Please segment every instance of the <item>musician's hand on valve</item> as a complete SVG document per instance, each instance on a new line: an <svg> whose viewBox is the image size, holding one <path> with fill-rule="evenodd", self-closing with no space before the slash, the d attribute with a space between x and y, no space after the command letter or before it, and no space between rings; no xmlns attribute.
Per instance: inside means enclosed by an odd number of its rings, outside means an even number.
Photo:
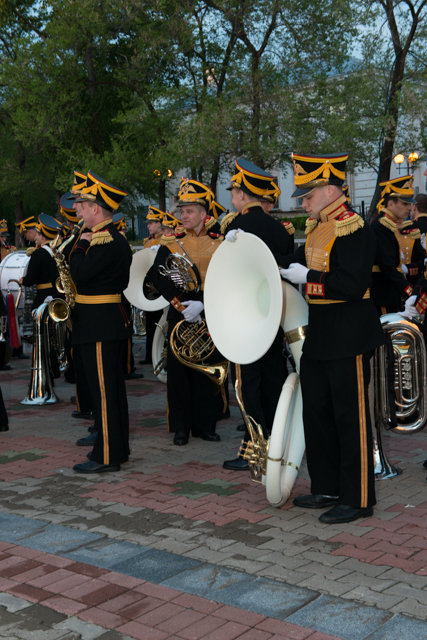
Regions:
<svg viewBox="0 0 427 640"><path fill-rule="evenodd" d="M405 303L405 307L404 311L398 313L402 316L409 319L412 319L419 315L419 314L415 306L415 304L417 297L416 295L412 295L407 299Z"/></svg>
<svg viewBox="0 0 427 640"><path fill-rule="evenodd" d="M285 279L294 284L302 284L307 282L307 274L309 269L303 265L298 263L291 263L287 269L279 268L280 275Z"/></svg>
<svg viewBox="0 0 427 640"><path fill-rule="evenodd" d="M201 322L201 318L200 314L203 310L204 306L202 302L194 300L191 300L182 302L182 305L187 308L182 312L184 319L188 322Z"/></svg>
<svg viewBox="0 0 427 640"><path fill-rule="evenodd" d="M236 240L237 234L243 230L239 229L233 229L229 231L228 231L225 236L225 240L229 241L230 242L235 242Z"/></svg>

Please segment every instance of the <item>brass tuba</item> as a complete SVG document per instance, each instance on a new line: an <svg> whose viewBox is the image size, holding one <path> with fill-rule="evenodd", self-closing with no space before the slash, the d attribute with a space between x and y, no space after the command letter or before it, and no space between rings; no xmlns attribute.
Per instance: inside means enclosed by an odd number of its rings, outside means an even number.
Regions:
<svg viewBox="0 0 427 640"><path fill-rule="evenodd" d="M390 463L383 449L381 433L382 429L390 430L396 433L405 434L415 433L423 428L426 422L427 381L426 364L426 349L423 335L415 322L409 320L396 313L382 315L380 321L391 346L391 354L385 345L381 345L376 351L374 357L375 428L374 447L375 477L384 479L398 475L401 471Z"/></svg>
<svg viewBox="0 0 427 640"><path fill-rule="evenodd" d="M233 362L244 364L256 361L269 349L281 324L295 362L297 371L289 375L283 386L276 410L271 436L267 442L260 427L245 411L238 394L236 396L251 438L249 442L242 445L241 455L248 461L253 479L265 485L267 499L272 506L281 506L289 497L298 473L305 447L302 418L302 402L298 371L305 331L308 320L308 308L305 301L295 288L281 280L276 262L269 248L253 234L238 232L235 242L224 242L214 254L209 265L205 281L204 298L206 320L213 340L221 352Z"/></svg>

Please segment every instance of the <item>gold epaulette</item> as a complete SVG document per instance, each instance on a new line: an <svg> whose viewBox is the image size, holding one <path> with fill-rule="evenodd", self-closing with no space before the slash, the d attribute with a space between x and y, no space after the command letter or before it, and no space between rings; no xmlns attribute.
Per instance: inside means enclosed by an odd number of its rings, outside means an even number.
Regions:
<svg viewBox="0 0 427 640"><path fill-rule="evenodd" d="M413 222L410 220L404 222L401 227L400 230L401 234L407 237L418 239L421 237L421 232L419 228L415 227L412 226Z"/></svg>
<svg viewBox="0 0 427 640"><path fill-rule="evenodd" d="M159 244L164 246L173 242L176 242L176 236L174 235L169 236L165 235L164 235L160 237Z"/></svg>
<svg viewBox="0 0 427 640"><path fill-rule="evenodd" d="M93 233L92 238L90 244L90 246L102 245L110 243L113 241L113 238L108 230L102 230L104 231L100 231Z"/></svg>
<svg viewBox="0 0 427 640"><path fill-rule="evenodd" d="M379 221L383 226L394 232L398 231L397 230L397 224L390 219L390 218L383 216L382 216Z"/></svg>
<svg viewBox="0 0 427 640"><path fill-rule="evenodd" d="M352 211L348 211L340 216L336 220L336 236L339 237L345 236L353 233L364 226L364 221L362 217Z"/></svg>
<svg viewBox="0 0 427 640"><path fill-rule="evenodd" d="M313 231L316 227L318 223L318 220L314 218L309 218L311 217L307 218L305 228L305 234L307 235Z"/></svg>
<svg viewBox="0 0 427 640"><path fill-rule="evenodd" d="M34 252L36 249L36 247L28 247L26 250L26 254L27 256L31 256Z"/></svg>
<svg viewBox="0 0 427 640"><path fill-rule="evenodd" d="M221 234L225 234L227 228L232 221L237 217L238 213L236 212L231 212L224 216L224 217L221 222L221 226L220 231L221 229Z"/></svg>
<svg viewBox="0 0 427 640"><path fill-rule="evenodd" d="M282 221L281 225L285 228L289 235L294 235L295 231L295 228L293 224L289 221Z"/></svg>
<svg viewBox="0 0 427 640"><path fill-rule="evenodd" d="M217 220L212 216L207 216L206 220L205 221L205 227L206 231L207 231L213 227L216 224Z"/></svg>

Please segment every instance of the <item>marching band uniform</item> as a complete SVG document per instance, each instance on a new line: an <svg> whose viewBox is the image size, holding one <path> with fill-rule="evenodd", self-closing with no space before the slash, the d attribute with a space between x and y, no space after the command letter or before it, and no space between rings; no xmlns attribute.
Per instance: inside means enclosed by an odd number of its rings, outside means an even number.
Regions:
<svg viewBox="0 0 427 640"><path fill-rule="evenodd" d="M91 395L95 416L96 438L89 462L75 465L72 469L81 473L95 473L120 470L120 464L129 458L129 431L128 412L125 383L121 363L123 341L127 339L132 329L131 320L127 315L121 302L122 293L128 283L132 254L128 243L112 223L112 215L127 193L115 187L93 173L88 171L86 184L76 199L76 203L81 203L82 218L93 210L98 217L99 209L85 209L85 200L101 207L102 213L110 212L111 216L92 226L92 240L81 238L71 257L70 272L77 289L76 302L72 316L73 326L72 343L78 348L86 369L86 378Z"/></svg>
<svg viewBox="0 0 427 640"><path fill-rule="evenodd" d="M11 245L7 244L6 240L6 236L8 232L7 220L3 219L4 220L0 220L0 262L8 255L12 252L16 250L16 247Z"/></svg>
<svg viewBox="0 0 427 640"><path fill-rule="evenodd" d="M424 272L424 264L425 252L421 244L421 230L416 226L412 220L408 220L403 222L399 229L398 239L401 259L401 266L410 285L414 286Z"/></svg>
<svg viewBox="0 0 427 640"><path fill-rule="evenodd" d="M284 257L290 253L292 244L290 235L284 226L265 212L260 201L269 197L275 201L280 192L271 175L245 159L237 159L236 163L237 173L231 179L230 189L240 189L255 199L248 203L241 212L233 212L222 218L221 233L226 234L233 230L240 230L254 234L268 246L279 265L283 263ZM260 425L266 438L270 434L278 401L286 375L285 360L283 356L283 331L280 327L273 342L266 353L258 361L245 365L235 364L236 377L239 381L239 390L246 412ZM232 470L247 470L250 465L242 458L224 461L224 468ZM244 440L249 440L249 434L246 429Z"/></svg>
<svg viewBox="0 0 427 640"><path fill-rule="evenodd" d="M168 323L167 337L168 341L167 354L167 404L168 430L174 433L174 445L187 445L189 434L210 441L217 441L221 438L215 432L217 416L217 396L218 390L213 382L204 374L180 363L173 354L170 345L170 336L177 323L184 319L183 314L186 305L181 304L190 301L200 301L202 310L203 290L205 277L210 259L220 243L219 235L207 230L204 224L198 235L193 229L183 229L176 231L176 238L163 238L161 246L158 250L152 270L152 278L155 287L170 303L167 319ZM199 292L184 292L175 286L169 278L159 273L159 266L164 266L167 257L174 253L189 257L194 266L195 277L199 279ZM214 195L208 187L195 180L183 179L180 186L178 206L201 205L207 211Z"/></svg>
<svg viewBox="0 0 427 640"><path fill-rule="evenodd" d="M376 238L376 253L372 276L372 298L380 315L400 311L402 307L402 300L412 295L412 287L403 273L399 239L400 235L399 226L400 221L396 214L387 208L387 203L392 199L399 200L407 204L413 202L412 176L406 176L379 183L383 188L378 208L381 215L371 224Z"/></svg>
<svg viewBox="0 0 427 640"><path fill-rule="evenodd" d="M21 279L20 283L24 286L31 286L35 285L37 290L33 303L33 308L36 309L42 304L46 297L51 296L54 298L59 296L55 284L59 275L57 267L52 255L52 250L49 245L49 241L55 238L61 230L61 224L54 218L45 214L40 214L36 228L38 233L44 237L43 245L38 248L31 254L27 269L26 275Z"/></svg>
<svg viewBox="0 0 427 640"><path fill-rule="evenodd" d="M370 358L375 348L383 343L383 333L369 291L375 247L372 231L357 214L349 208L344 194L337 190L321 191L332 185L339 188L344 180L347 154L332 156L305 156L293 154L296 190L292 197L303 197L303 204L312 214L306 225L307 240L305 246L298 249L290 261L298 263L280 271L282 276L295 284L306 283L305 292L309 307L309 319L300 367L307 463L311 481L311 494L294 499L295 506L310 508L335 506L319 518L324 523L346 522L371 515L375 499L372 438L368 400L368 387L370 372Z"/></svg>

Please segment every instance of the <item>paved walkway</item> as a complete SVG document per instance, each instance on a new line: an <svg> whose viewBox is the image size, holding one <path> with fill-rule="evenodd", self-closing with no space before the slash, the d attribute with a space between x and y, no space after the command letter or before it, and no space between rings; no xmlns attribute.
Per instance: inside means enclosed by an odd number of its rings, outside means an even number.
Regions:
<svg viewBox="0 0 427 640"><path fill-rule="evenodd" d="M60 404L36 408L18 404L26 396L30 361L12 361L12 371L0 372L0 382L10 418L10 431L0 435L0 638L48 640L136 639L147 640L427 640L427 485L421 463L427 457L426 432L410 435L383 434L384 448L390 459L404 470L400 477L377 482L378 503L374 517L339 526L319 524L317 511L300 510L288 503L278 510L268 506L262 486L254 484L246 473L223 470L222 461L235 455L241 437L235 426L241 421L234 404L231 419L219 423L220 444L191 439L187 447L174 447L165 425L165 387L154 378L149 367L141 367L146 379L127 382L131 421L131 461L119 473L85 477L72 472L73 463L84 460L87 449L74 445L90 423L71 418L73 387L61 380L55 385ZM309 489L305 465L296 483L293 495ZM142 356L143 344L135 345L136 360Z"/></svg>

